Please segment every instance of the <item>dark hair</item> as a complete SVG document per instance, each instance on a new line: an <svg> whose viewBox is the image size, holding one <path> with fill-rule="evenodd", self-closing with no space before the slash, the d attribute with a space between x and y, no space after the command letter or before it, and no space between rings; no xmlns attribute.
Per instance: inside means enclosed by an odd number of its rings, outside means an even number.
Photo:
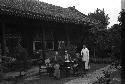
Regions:
<svg viewBox="0 0 125 84"><path fill-rule="evenodd" d="M86 45L82 45L85 47L86 47Z"/></svg>

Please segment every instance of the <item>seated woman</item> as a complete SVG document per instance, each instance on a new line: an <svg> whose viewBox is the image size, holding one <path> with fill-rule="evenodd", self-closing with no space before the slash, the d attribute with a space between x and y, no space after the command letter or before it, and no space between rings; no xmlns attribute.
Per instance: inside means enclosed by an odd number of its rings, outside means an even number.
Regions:
<svg viewBox="0 0 125 84"><path fill-rule="evenodd" d="M63 60L61 56L59 56L59 54L56 50L55 55L53 59L54 69L54 75L53 73L54 77L56 77L58 79L60 79L60 66L63 62Z"/></svg>
<svg viewBox="0 0 125 84"><path fill-rule="evenodd" d="M49 73L49 77L52 77L53 75L54 69L52 64L51 63L50 57L49 59L48 57L45 61L45 63L47 67L47 72Z"/></svg>
<svg viewBox="0 0 125 84"><path fill-rule="evenodd" d="M54 67L54 77L58 79L60 79L60 66L58 62L55 62Z"/></svg>

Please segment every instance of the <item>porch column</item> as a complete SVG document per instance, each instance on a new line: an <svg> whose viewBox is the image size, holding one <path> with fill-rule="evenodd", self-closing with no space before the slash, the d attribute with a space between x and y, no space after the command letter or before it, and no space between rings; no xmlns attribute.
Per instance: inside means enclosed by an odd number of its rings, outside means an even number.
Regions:
<svg viewBox="0 0 125 84"><path fill-rule="evenodd" d="M30 32L26 32L29 33L25 35L27 35L27 48L29 53L29 57L31 57L33 49L32 51L33 48L32 45L33 40L32 35L32 33Z"/></svg>
<svg viewBox="0 0 125 84"><path fill-rule="evenodd" d="M65 25L66 34L67 41L67 45L71 44L70 43L70 38L69 33L69 29L66 28L66 27Z"/></svg>
<svg viewBox="0 0 125 84"><path fill-rule="evenodd" d="M2 44L1 42L2 53L3 57L6 53L6 48L5 50L6 46L5 33L5 21L3 19L2 24L2 34L1 38L2 36L2 42L1 40Z"/></svg>
<svg viewBox="0 0 125 84"><path fill-rule="evenodd" d="M46 29L42 28L42 35L43 33L42 38L42 52L43 58L45 61L45 30Z"/></svg>
<svg viewBox="0 0 125 84"><path fill-rule="evenodd" d="M0 31L0 57L2 54L2 36L3 38L2 32L3 34L2 27L2 22L0 20L0 28L1 26ZM1 61L1 60L0 59L0 61Z"/></svg>

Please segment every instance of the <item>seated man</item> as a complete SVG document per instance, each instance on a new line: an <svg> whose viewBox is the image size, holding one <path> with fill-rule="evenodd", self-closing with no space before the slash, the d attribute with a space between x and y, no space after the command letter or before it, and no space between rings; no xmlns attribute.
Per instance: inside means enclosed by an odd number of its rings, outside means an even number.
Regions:
<svg viewBox="0 0 125 84"><path fill-rule="evenodd" d="M74 59L74 64L73 68L74 74L75 74L79 73L77 72L83 70L82 67L83 63L82 65L83 61L82 63L82 58L80 58L80 56L77 52L76 57L76 59Z"/></svg>
<svg viewBox="0 0 125 84"><path fill-rule="evenodd" d="M65 58L65 62L70 62L71 61L71 57L70 56L67 52L66 50L65 52L65 56L64 54Z"/></svg>

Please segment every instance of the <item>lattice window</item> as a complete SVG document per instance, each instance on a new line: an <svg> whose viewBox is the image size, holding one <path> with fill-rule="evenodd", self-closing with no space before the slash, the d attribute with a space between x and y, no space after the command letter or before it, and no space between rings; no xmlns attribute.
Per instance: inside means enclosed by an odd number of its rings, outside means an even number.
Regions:
<svg viewBox="0 0 125 84"><path fill-rule="evenodd" d="M50 29L49 31L46 31L45 34L45 49L48 50L54 50L54 38L53 33Z"/></svg>
<svg viewBox="0 0 125 84"><path fill-rule="evenodd" d="M54 50L54 41L46 41L46 44L45 45L47 50Z"/></svg>
<svg viewBox="0 0 125 84"><path fill-rule="evenodd" d="M42 42L40 41L33 41L33 51L42 50Z"/></svg>

